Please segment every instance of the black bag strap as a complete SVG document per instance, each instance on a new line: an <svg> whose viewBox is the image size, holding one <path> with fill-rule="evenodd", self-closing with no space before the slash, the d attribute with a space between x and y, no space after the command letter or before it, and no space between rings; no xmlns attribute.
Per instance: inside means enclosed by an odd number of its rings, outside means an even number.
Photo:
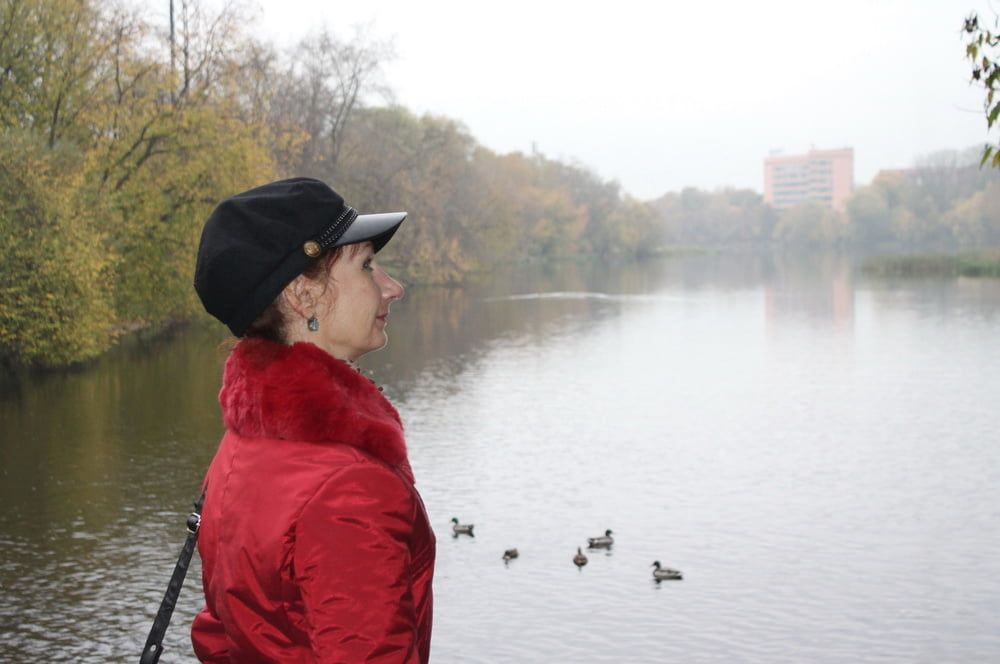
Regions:
<svg viewBox="0 0 1000 664"><path fill-rule="evenodd" d="M188 533L175 568L145 644L139 664L156 664L162 652L162 643L165 633L170 621L194 551L201 521L201 514L205 496L204 491L194 504L195 510L187 518L186 524Z"/></svg>

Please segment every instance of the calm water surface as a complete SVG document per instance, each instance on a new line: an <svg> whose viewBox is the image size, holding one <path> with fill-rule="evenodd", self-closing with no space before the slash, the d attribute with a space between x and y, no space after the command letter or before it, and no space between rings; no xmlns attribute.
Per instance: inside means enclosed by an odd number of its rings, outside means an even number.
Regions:
<svg viewBox="0 0 1000 664"><path fill-rule="evenodd" d="M993 280L885 280L866 277L846 257L793 258L721 255L680 258L623 266L549 265L501 276L461 290L412 289L390 321L391 346L365 362L405 417L414 471L439 537L433 657L438 662L999 662L1000 646L1000 282ZM85 370L33 379L6 378L0 388L0 661L135 661L183 540L183 521L221 432L216 395L221 364L219 328L189 328L167 340L132 343ZM187 629L200 603L196 564L171 627L163 662L192 661ZM570 562L576 548L609 527L617 539L611 552L593 552L582 571ZM650 576L653 559L684 571L684 581L656 584ZM475 539L450 537L450 517L476 523ZM499 556L512 546L522 555L505 567Z"/></svg>

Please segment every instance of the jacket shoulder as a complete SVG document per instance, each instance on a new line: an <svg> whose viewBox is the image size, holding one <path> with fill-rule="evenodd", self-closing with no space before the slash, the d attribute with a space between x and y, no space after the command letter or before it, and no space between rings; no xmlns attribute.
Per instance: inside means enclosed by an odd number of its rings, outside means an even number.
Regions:
<svg viewBox="0 0 1000 664"><path fill-rule="evenodd" d="M354 501L365 503L357 505L358 509L369 507L375 510L392 505L412 511L414 500L414 489L399 471L383 461L355 448L347 447L335 452L331 458L336 459L336 463L331 463L322 477L317 477L313 492L305 502L304 510L315 506L316 502L335 503L340 509L349 508Z"/></svg>

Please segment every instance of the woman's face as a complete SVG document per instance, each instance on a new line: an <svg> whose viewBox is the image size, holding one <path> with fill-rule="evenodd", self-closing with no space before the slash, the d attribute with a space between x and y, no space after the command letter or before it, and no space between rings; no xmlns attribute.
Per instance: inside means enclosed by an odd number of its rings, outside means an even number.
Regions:
<svg viewBox="0 0 1000 664"><path fill-rule="evenodd" d="M319 320L318 344L337 358L353 361L365 353L384 347L387 342L386 327L391 303L402 298L404 288L376 263L372 243L345 246L341 255L334 263L330 271L330 280L321 298L316 315Z"/></svg>

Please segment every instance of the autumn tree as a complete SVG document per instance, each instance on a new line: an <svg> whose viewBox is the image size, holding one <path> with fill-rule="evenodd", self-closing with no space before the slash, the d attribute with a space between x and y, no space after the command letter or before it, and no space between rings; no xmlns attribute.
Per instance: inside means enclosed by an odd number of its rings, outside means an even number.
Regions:
<svg viewBox="0 0 1000 664"><path fill-rule="evenodd" d="M219 46L219 38L233 44L235 16L221 16L200 24L194 2L186 2L188 21L181 19L182 77L175 78L164 56L149 47L152 28L134 13L85 0L3 0L0 4L0 125L3 135L3 185L0 196L7 247L0 354L31 364L59 364L83 359L108 346L124 320L134 326L154 326L190 316L197 308L190 286L193 258L202 222L216 201L228 193L271 176L273 170L266 152L239 114L238 84L228 72L233 66L227 50ZM60 341L60 335L42 330L58 321L74 336L71 343L46 345L43 338ZM72 325L63 312L79 312Z"/></svg>
<svg viewBox="0 0 1000 664"><path fill-rule="evenodd" d="M727 188L709 192L690 187L679 192L667 194L651 202L663 220L666 239L673 244L700 245L724 244L737 245L762 244L770 241L777 218L776 210L764 204L761 195L750 190Z"/></svg>
<svg viewBox="0 0 1000 664"><path fill-rule="evenodd" d="M106 65L109 48L109 23L93 2L74 0L4 0L0 5L0 127L26 129L42 137L50 149L60 140L86 140L91 131L91 121L99 118L98 96L112 73Z"/></svg>
<svg viewBox="0 0 1000 664"><path fill-rule="evenodd" d="M104 215L113 213L86 185L84 155L68 143L49 149L44 136L19 129L4 131L0 138L0 362L45 366L59 366L96 356L110 346L110 331L115 320L110 283L114 259L104 250L102 223Z"/></svg>
<svg viewBox="0 0 1000 664"><path fill-rule="evenodd" d="M407 279L438 283L454 283L466 272L477 268L472 227L486 224L469 210L464 194L471 186L470 161L475 141L460 124L452 120L428 115L420 117L401 107L356 109L354 121L343 132L340 175L333 184L360 210L395 209L408 211L410 215L409 230L392 243L389 255L400 257L399 266Z"/></svg>
<svg viewBox="0 0 1000 664"><path fill-rule="evenodd" d="M199 308L190 286L194 255L204 219L221 197L270 177L274 170L259 130L241 116L245 101L240 81L236 76L247 37L241 33L235 5L227 5L217 14L208 15L194 0L183 0L179 6L173 67L162 51L151 51L147 45L150 27L132 18L112 15L111 46L108 50L113 76L103 90L104 125L99 125L94 138L100 172L96 185L100 193L112 199L118 212L105 231L112 251L123 258L116 267L116 305L120 318L135 326L154 326L185 319Z"/></svg>

